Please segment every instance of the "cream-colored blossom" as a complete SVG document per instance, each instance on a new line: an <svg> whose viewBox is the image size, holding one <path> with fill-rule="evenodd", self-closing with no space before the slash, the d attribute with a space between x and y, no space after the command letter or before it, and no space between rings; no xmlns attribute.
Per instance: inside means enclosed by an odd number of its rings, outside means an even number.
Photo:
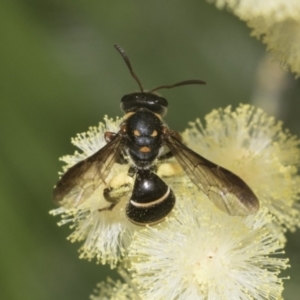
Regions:
<svg viewBox="0 0 300 300"><path fill-rule="evenodd" d="M129 275L123 270L118 270L124 282L119 281L121 280L114 281L109 277L106 282L102 282L98 284L94 292L90 297L91 300L141 300L137 289L134 285Z"/></svg>
<svg viewBox="0 0 300 300"><path fill-rule="evenodd" d="M263 1L257 0L209 0L209 2L215 3L218 8L222 8L227 7L235 12L235 13L244 18L259 17L274 18L274 21L281 21L287 18L297 18L300 12L300 5L298 0L267 0Z"/></svg>
<svg viewBox="0 0 300 300"><path fill-rule="evenodd" d="M217 164L230 170L242 178L252 189L259 199L261 207L266 207L275 217L273 222L277 232L281 232L286 228L293 230L299 225L299 206L298 202L300 189L300 179L298 172L300 161L299 139L282 129L282 122L277 122L273 117L269 117L261 110L248 105L240 105L234 112L230 107L213 111L205 117L206 124L204 126L199 119L189 127L183 134L184 140L188 146L201 155Z"/></svg>
<svg viewBox="0 0 300 300"><path fill-rule="evenodd" d="M281 64L287 67L298 76L300 76L300 1L296 0L267 0L263 1L257 0L209 0L209 2L214 2L218 8L228 7L232 12L245 22L253 29L252 34L258 38L261 38L263 42L267 45L267 49L271 51Z"/></svg>
<svg viewBox="0 0 300 300"><path fill-rule="evenodd" d="M299 223L299 212L297 203L299 191L299 177L296 172L299 164L299 141L287 132L283 132L281 123L277 123L273 118L268 117L261 111L246 105L240 107L233 113L230 108L224 110L214 111L206 117L207 124L205 129L199 120L182 134L186 145L210 160L232 171L245 180L258 196L262 207L266 207L275 216L272 227L283 241L283 228L294 229ZM131 223L127 218L125 212L125 207L131 194L134 179L128 176L128 164L121 164L115 163L109 173L104 183L100 183L96 190L88 197L78 197L82 188L80 185L61 202L61 206L50 213L54 215L63 215L59 225L69 224L73 231L69 237L72 242L79 241L83 242L80 252L80 257L90 260L96 258L97 262L115 267L118 261L127 253L127 249L131 243L133 233L142 228ZM105 124L100 123L98 127L91 128L87 133L79 135L72 141L82 152L67 156L62 159L66 164L64 171L80 161L95 153L105 145L104 131L118 132L120 120L114 121L105 117ZM202 194L186 175L174 158L165 163L158 165L158 174L171 188L176 196L177 205L185 205L185 188L189 188L188 195L193 194L195 199L205 197L207 203L211 204L207 197ZM104 187L117 185L125 180L127 184L116 189L121 201L111 210L102 210L110 205L103 196Z"/></svg>
<svg viewBox="0 0 300 300"><path fill-rule="evenodd" d="M134 280L140 290L141 299L171 300L200 299L206 300L251 299L261 300L280 299L283 288L282 279L278 277L281 270L288 267L286 259L277 257L282 251L282 245L275 236L271 235L266 226L272 217L266 214L266 209L262 209L255 215L245 217L233 217L223 213L214 206L200 193L191 192L191 189L186 189L183 193L185 199L180 199L176 208L175 217L172 217L155 227L148 227L135 233L129 252Z"/></svg>
<svg viewBox="0 0 300 300"><path fill-rule="evenodd" d="M111 267L115 267L119 260L126 254L126 250L130 244L133 232L140 229L141 227L133 224L126 218L125 208L131 194L134 179L128 176L129 165L115 163L110 171L106 180L107 185L101 183L93 193L88 197L78 198L82 190L82 186L80 181L74 191L66 196L60 204L60 207L51 211L51 215L62 215L62 219L58 224L60 225L69 224L73 231L68 238L71 242L84 241L80 249L80 257L89 260L96 258L97 262L103 264L110 264ZM74 154L65 156L60 159L66 163L62 170L67 171L70 167L92 155L100 149L106 144L104 137L105 131L114 132L119 132L120 119L113 120L106 117L104 119L105 123L100 123L98 127L91 127L87 133L78 134L76 138L72 139L72 143L82 151ZM187 184L191 185L191 188L197 189L185 175L175 159L171 159L168 163L160 165L157 173L174 190L175 195L182 185ZM111 210L100 210L111 205L105 199L103 195L104 188L117 185L119 181L123 183L126 181L127 185L116 189L120 196L119 203Z"/></svg>
<svg viewBox="0 0 300 300"><path fill-rule="evenodd" d="M74 192L63 200L61 207L51 211L51 214L55 215L62 214L62 219L58 225L69 224L73 231L68 238L71 242L80 241L85 241L80 249L80 258L84 258L89 260L96 258L98 263L106 264L107 263L114 267L120 258L126 253L126 249L131 241L131 236L136 226L129 222L125 215L125 205L130 192L130 182L128 182L129 187L124 187L122 191L124 195L120 198L120 202L115 206L113 210L100 210L110 205L103 196L103 191L107 186L101 183L91 196L79 202L76 199L81 187L78 188L78 193ZM64 171L77 163L93 154L103 147L106 143L104 139L104 131L117 132L119 129L120 119L113 120L106 117L104 119L105 123L100 123L98 127L93 127L86 133L80 134L74 139L72 139L72 143L79 148L81 152L77 152L73 155L64 156L61 160L65 162ZM117 178L122 177L126 178L128 169L128 165L115 164L111 170L106 180L108 184Z"/></svg>

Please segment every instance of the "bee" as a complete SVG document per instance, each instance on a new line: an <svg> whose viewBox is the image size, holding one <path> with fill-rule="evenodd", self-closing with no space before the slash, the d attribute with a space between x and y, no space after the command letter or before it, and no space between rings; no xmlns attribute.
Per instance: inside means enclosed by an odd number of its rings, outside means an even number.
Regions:
<svg viewBox="0 0 300 300"><path fill-rule="evenodd" d="M156 94L155 91L162 89L168 89L184 85L199 84L206 84L201 80L190 80L182 81L172 85L163 85L149 91L144 90L140 81L134 72L128 57L120 46L115 45L116 50L120 53L132 76L139 86L140 92L129 93L121 98L121 108L125 114L118 132L105 132L104 136L107 144L92 155L69 168L62 176L54 188L54 201L59 204L67 197L76 192L77 201L84 201L102 184L106 184L105 181L115 163L128 164L128 175L135 179L130 198L126 205L126 214L129 220L138 225L156 224L164 220L167 215L171 212L175 204L176 196L170 187L156 174L157 162L164 162L174 157L192 182L221 210L233 216L244 216L255 213L259 208L259 202L256 196L249 186L239 177L230 171L210 161L193 151L183 144L180 134L176 131L169 129L162 119L167 111L168 103L166 99ZM118 203L120 199L113 196L113 188L107 186L102 193L109 204L106 208L100 210L112 210Z"/></svg>

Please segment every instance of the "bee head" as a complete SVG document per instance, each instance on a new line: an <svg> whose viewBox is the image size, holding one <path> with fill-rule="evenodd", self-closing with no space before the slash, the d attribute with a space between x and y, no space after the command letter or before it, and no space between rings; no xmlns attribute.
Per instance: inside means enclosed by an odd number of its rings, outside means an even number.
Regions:
<svg viewBox="0 0 300 300"><path fill-rule="evenodd" d="M138 92L134 93L128 94L122 97L121 102L121 109L126 113L131 112L135 112L139 109L142 108L146 108L152 112L159 115L164 116L166 113L168 105L168 103L166 99L157 95L153 93L141 92Z"/></svg>
<svg viewBox="0 0 300 300"><path fill-rule="evenodd" d="M125 95L121 100L121 108L125 113L131 112L135 112L141 108L146 108L152 112L159 115L164 116L167 110L168 104L167 100L165 98L161 97L154 93L156 91L160 89L168 89L180 86L194 84L205 84L205 82L201 80L187 80L183 81L170 85L163 85L155 88L147 92L143 88L142 84L137 76L134 72L128 57L123 49L119 46L115 45L116 50L119 52L127 66L132 76L136 81L140 88L140 92L137 92Z"/></svg>

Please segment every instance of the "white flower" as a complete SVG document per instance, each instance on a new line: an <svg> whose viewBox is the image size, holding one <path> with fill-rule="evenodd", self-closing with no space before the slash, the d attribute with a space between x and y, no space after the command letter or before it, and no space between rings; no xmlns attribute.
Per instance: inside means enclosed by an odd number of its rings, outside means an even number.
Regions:
<svg viewBox="0 0 300 300"><path fill-rule="evenodd" d="M261 110L248 105L241 105L233 112L230 107L212 111L205 119L205 127L199 120L190 124L190 128L183 133L184 140L188 146L201 155L217 164L230 170L239 176L252 188L259 200L261 207L266 207L276 217L273 221L276 231L283 232L285 227L293 231L299 224L299 206L300 178L297 172L300 162L299 139L282 129L282 123L267 115Z"/></svg>
<svg viewBox="0 0 300 300"><path fill-rule="evenodd" d="M244 179L256 194L262 207L266 207L275 217L272 224L268 225L278 236L282 242L284 228L295 229L299 224L299 208L297 202L299 194L299 177L296 170L299 165L299 140L287 132L283 132L281 123L276 123L274 119L266 116L261 110L256 110L248 105L241 106L233 113L230 108L214 111L206 117L206 128L198 121L192 124L183 134L183 138L187 146L206 158L232 171ZM72 242L84 241L80 251L80 257L90 260L96 258L98 263L109 264L112 268L127 254L127 250L131 243L134 232L142 228L133 224L126 217L125 208L132 191L133 179L127 175L128 171L128 164L121 164L115 163L106 179L106 184L101 183L93 193L87 197L80 198L78 195L82 189L80 185L61 202L61 207L50 212L54 215L63 215L59 225L69 224L73 231L69 237ZM168 163L159 164L157 173L171 188L176 196L177 206L184 207L187 198L192 194L195 200L205 198L207 203L212 206L207 197L203 195L184 173L173 157ZM100 123L98 127L91 128L87 133L78 135L72 142L81 149L81 153L76 152L73 156L66 156L62 159L68 164L64 167L65 171L73 165L95 153L105 145L104 131L117 132L119 128L120 120L114 121L105 117L105 124ZM111 210L103 209L110 205L103 196L104 189L108 186L117 186L121 182L126 182L126 186L117 188L119 203Z"/></svg>
<svg viewBox="0 0 300 300"><path fill-rule="evenodd" d="M84 241L80 249L80 258L91 260L96 257L97 263L108 264L113 268L126 254L126 250L131 242L132 236L135 230L140 230L141 227L133 224L126 218L125 208L132 191L133 179L127 175L129 167L128 164L121 164L115 163L106 179L107 185L101 183L97 189L88 197L78 200L78 196L83 188L79 185L74 192L68 194L59 204L62 206L49 212L53 215L62 215L62 220L58 223L59 225L70 224L70 227L73 231L68 238L71 242ZM71 142L83 152L77 152L73 155L64 156L61 160L65 162L64 171L95 153L105 145L104 134L106 131L113 132L118 132L120 121L118 118L114 121L105 117L105 124L100 123L98 127L91 127L87 133L80 134ZM171 159L167 164L160 165L157 173L168 184L170 184L175 194L178 188L185 184L190 184L195 188L182 171L175 159ZM103 195L104 188L108 186L113 186L126 181L127 186L117 189L117 193L122 195L117 205L111 210L100 210L110 205L105 199ZM179 174L174 177L174 172Z"/></svg>
<svg viewBox="0 0 300 300"><path fill-rule="evenodd" d="M123 190L125 196L121 198L119 203L111 210L100 210L109 206L103 195L103 191L106 186L102 184L96 189L92 195L83 201L77 201L76 193L72 194L61 203L62 207L52 210L50 213L54 215L62 214L62 220L57 224L61 225L69 223L74 232L67 238L72 242L79 241L85 241L80 250L80 258L84 258L89 260L96 258L98 263L104 264L109 263L111 267L115 267L119 259L126 253L126 249L130 243L132 234L135 228L139 228L127 220L124 210L128 196L126 192L130 193L130 186L131 182L128 182L129 187ZM68 164L63 169L65 171L77 163L93 154L103 147L106 143L104 139L104 132L108 131L113 132L118 132L120 120L117 117L116 121L104 117L105 124L100 123L98 127L93 127L86 133L80 134L71 142L83 152L72 155L65 156L61 159ZM106 181L111 184L118 178L122 177L129 181L133 179L127 177L128 165L115 164L110 172ZM78 193L81 191L79 187Z"/></svg>
<svg viewBox="0 0 300 300"><path fill-rule="evenodd" d="M141 299L137 290L128 274L122 269L117 270L125 282L121 282L120 280L114 281L112 279L108 278L106 282L102 282L98 284L94 292L90 297L91 300L141 300Z"/></svg>
<svg viewBox="0 0 300 300"><path fill-rule="evenodd" d="M282 244L266 230L266 225L270 220L265 208L255 215L246 218L229 216L219 210L198 193L194 194L187 188L183 193L185 198L180 200L176 208L175 217L169 219L155 227L148 227L135 233L129 254L132 263L131 270L135 282L140 290L141 299L171 300L200 299L206 300L253 299L260 300L279 299L283 290L282 279L278 278L279 271L288 267L286 259L271 256L281 254Z"/></svg>
<svg viewBox="0 0 300 300"><path fill-rule="evenodd" d="M300 11L300 5L298 0L267 0L263 1L257 0L209 0L209 2L214 2L218 8L222 8L227 7L233 10L236 14L245 18L249 17L272 17L276 20L273 21L281 21L287 18L296 18Z"/></svg>
<svg viewBox="0 0 300 300"><path fill-rule="evenodd" d="M298 76L300 76L300 1L296 0L264 0L266 1L254 0L209 0L209 2L214 2L218 8L228 7L236 15L243 20L253 29L252 34L259 38L267 45L267 49L273 52L275 56L281 63L289 68Z"/></svg>

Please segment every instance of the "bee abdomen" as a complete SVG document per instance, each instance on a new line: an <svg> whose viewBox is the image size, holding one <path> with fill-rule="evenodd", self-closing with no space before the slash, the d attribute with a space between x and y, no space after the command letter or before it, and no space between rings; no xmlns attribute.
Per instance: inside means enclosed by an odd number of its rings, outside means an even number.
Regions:
<svg viewBox="0 0 300 300"><path fill-rule="evenodd" d="M175 204L175 196L173 192L170 187L166 185L164 181L154 173L148 170L139 170L136 175L136 178L131 198L126 208L126 214L130 221L138 225L142 225L153 224L160 222L170 213L173 208Z"/></svg>

